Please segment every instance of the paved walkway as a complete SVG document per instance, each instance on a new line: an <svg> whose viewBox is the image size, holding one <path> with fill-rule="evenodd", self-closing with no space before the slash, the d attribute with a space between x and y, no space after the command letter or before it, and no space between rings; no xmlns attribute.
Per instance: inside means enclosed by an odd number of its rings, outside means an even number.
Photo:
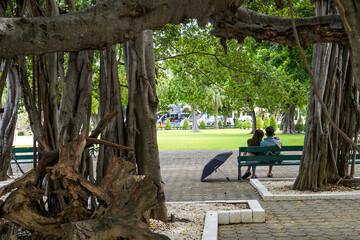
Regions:
<svg viewBox="0 0 360 240"><path fill-rule="evenodd" d="M237 179L237 162L238 150L181 150L177 151L160 151L161 170L165 188L166 197L167 201L190 201L213 200L242 200L253 199L258 200L267 213L265 223L257 224L242 224L224 225L219 227L219 239L225 240L244 239L360 239L360 200L331 200L263 202L259 195L246 179L241 184ZM200 182L200 177L204 166L214 155L228 151L235 152L220 168L225 175L230 178L230 182L218 171L209 176L206 182ZM273 168L274 177L296 177L298 170L298 166L282 166ZM267 167L257 167L257 174L259 178L267 176ZM357 166L356 176L360 176L360 166Z"/></svg>

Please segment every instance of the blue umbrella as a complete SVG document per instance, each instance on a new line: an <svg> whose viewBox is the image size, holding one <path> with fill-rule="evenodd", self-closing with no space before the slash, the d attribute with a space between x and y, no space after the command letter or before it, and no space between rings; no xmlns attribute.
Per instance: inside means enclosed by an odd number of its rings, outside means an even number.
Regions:
<svg viewBox="0 0 360 240"><path fill-rule="evenodd" d="M207 177L210 175L222 165L233 153L232 151L223 153L217 155L208 162L204 167L203 172L201 177L201 181L202 181ZM228 180L230 179L224 175L227 179ZM220 172L223 174L221 170Z"/></svg>

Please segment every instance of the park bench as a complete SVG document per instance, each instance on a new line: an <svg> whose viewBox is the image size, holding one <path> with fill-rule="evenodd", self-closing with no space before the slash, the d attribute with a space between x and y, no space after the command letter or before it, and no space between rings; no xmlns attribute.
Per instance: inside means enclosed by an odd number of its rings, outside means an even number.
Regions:
<svg viewBox="0 0 360 240"><path fill-rule="evenodd" d="M241 166L250 166L254 165L259 166L267 166L271 165L275 166L294 165L300 165L301 155L302 154L298 154L299 151L302 152L304 146L284 146L283 145L281 149L276 146L269 147L239 147L238 168L238 180L242 181ZM281 151L281 155L267 155L247 156L243 153L251 152L255 153L256 152L278 152ZM251 161L262 162L260 163L252 164L246 162L253 162ZM360 154L356 154L356 159L360 159ZM360 164L360 161L355 161L355 164ZM350 154L350 159L352 159L353 154ZM352 164L352 160L350 160L348 164Z"/></svg>
<svg viewBox="0 0 360 240"><path fill-rule="evenodd" d="M242 181L241 167L246 166L250 166L254 165L259 166L267 166L271 165L275 166L294 165L299 165L301 158L301 152L299 155L299 151L302 152L304 146L284 146L283 145L281 149L276 146L269 147L239 147L238 166L238 180ZM281 151L281 155L267 155L247 156L243 153L252 152L254 153L259 152L278 152ZM252 165L251 162L258 162Z"/></svg>
<svg viewBox="0 0 360 240"><path fill-rule="evenodd" d="M12 148L11 157L11 164L16 164L16 160L18 164L20 164L33 163L34 158L33 151L34 151L33 147L14 147ZM38 148L36 148L36 158L38 161Z"/></svg>

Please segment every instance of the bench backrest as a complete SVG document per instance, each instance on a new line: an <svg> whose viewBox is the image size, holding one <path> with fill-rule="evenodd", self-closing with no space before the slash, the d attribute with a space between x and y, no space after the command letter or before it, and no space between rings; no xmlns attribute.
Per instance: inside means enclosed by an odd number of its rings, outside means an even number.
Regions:
<svg viewBox="0 0 360 240"><path fill-rule="evenodd" d="M34 148L32 147L13 147L12 149L12 153L13 157L14 157L18 160L33 159L33 152ZM38 160L38 147L36 147L36 157Z"/></svg>
<svg viewBox="0 0 360 240"><path fill-rule="evenodd" d="M254 147L240 147L239 150L239 155L238 160L239 162L244 161L256 161L277 160L300 160L301 158L301 154L296 153L292 154L284 154L284 152L292 152L296 151L298 152L303 150L303 146L282 146L281 150L280 148L276 146L266 147L261 147L258 146ZM268 155L246 156L242 156L240 155L244 152L254 152L252 153L259 152L281 152L281 155Z"/></svg>

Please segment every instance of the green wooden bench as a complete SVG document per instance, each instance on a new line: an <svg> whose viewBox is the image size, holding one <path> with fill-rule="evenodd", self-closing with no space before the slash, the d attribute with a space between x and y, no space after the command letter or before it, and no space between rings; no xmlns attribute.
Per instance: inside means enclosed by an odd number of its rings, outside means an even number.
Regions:
<svg viewBox="0 0 360 240"><path fill-rule="evenodd" d="M300 165L301 156L298 152L303 150L303 146L284 146L283 145L281 149L275 145L270 147L239 147L238 166L238 180L242 181L241 166L250 166L254 165L259 166L267 166L271 165L275 166L294 165ZM278 152L281 151L281 155L265 155L249 156L245 156L244 153L251 152L255 153L256 152ZM253 161L258 163L252 164Z"/></svg>
<svg viewBox="0 0 360 240"><path fill-rule="evenodd" d="M238 180L242 181L241 166L250 166L254 165L259 166L267 166L272 165L276 166L291 165L300 165L300 161L302 155L294 152L298 152L303 150L303 146L282 146L281 149L276 146L270 147L239 147L238 166ZM251 152L270 152L274 152L281 151L281 155L268 155L248 156L244 156L244 153ZM355 164L360 164L360 154L356 154L356 158ZM350 153L350 159L349 164L352 164L352 159L353 155ZM252 161L261 162L261 163L250 164Z"/></svg>
<svg viewBox="0 0 360 240"><path fill-rule="evenodd" d="M11 164L16 164L15 160L15 158L19 165L20 164L33 163L34 158L33 153L33 147L14 147L12 148L11 157ZM36 149L36 158L38 161L38 146Z"/></svg>

